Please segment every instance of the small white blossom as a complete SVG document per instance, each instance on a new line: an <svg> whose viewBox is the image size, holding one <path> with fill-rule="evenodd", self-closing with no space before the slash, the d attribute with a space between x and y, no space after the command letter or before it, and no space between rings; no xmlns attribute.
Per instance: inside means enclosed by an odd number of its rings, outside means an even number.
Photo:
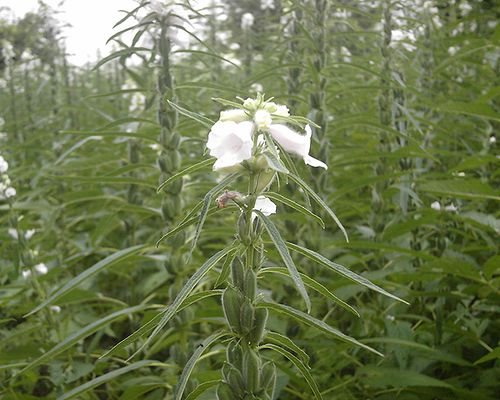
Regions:
<svg viewBox="0 0 500 400"><path fill-rule="evenodd" d="M51 311L55 312L56 313L60 313L61 311L61 307L56 305L53 305L49 307Z"/></svg>
<svg viewBox="0 0 500 400"><path fill-rule="evenodd" d="M441 205L438 201L434 201L431 205L431 207L433 210L440 211L441 209Z"/></svg>
<svg viewBox="0 0 500 400"><path fill-rule="evenodd" d="M11 187L8 187L5 191L5 197L8 198L14 197L16 194L17 193L15 188Z"/></svg>
<svg viewBox="0 0 500 400"><path fill-rule="evenodd" d="M27 240L31 239L31 238L36 232L36 230L34 229L29 229L25 232L24 237Z"/></svg>
<svg viewBox="0 0 500 400"><path fill-rule="evenodd" d="M458 207L456 206L452 203L444 207L445 211L450 212L454 212L458 211Z"/></svg>
<svg viewBox="0 0 500 400"><path fill-rule="evenodd" d="M34 270L39 274L42 275L47 274L48 270L47 266L43 263L39 263L34 266Z"/></svg>
<svg viewBox="0 0 500 400"><path fill-rule="evenodd" d="M0 173L2 174L6 172L7 172L9 166L7 161L0 155Z"/></svg>
<svg viewBox="0 0 500 400"><path fill-rule="evenodd" d="M262 10L273 9L275 8L274 1L275 0L261 0L260 5Z"/></svg>
<svg viewBox="0 0 500 400"><path fill-rule="evenodd" d="M210 151L210 154L218 159L213 165L213 169L217 170L234 166L239 164L243 161L251 158L252 154L253 140L252 141L253 123L249 121L245 121L237 123L233 121L220 121L215 123L210 132L208 138L207 147Z"/></svg>
<svg viewBox="0 0 500 400"><path fill-rule="evenodd" d="M262 93L263 91L263 86L259 83L253 83L250 87L251 90L257 93Z"/></svg>
<svg viewBox="0 0 500 400"><path fill-rule="evenodd" d="M459 50L458 46L450 46L448 49L448 53L450 56L454 56L458 51Z"/></svg>
<svg viewBox="0 0 500 400"><path fill-rule="evenodd" d="M21 271L22 276L26 279L30 277L31 275L31 271L29 269L25 269Z"/></svg>
<svg viewBox="0 0 500 400"><path fill-rule="evenodd" d="M489 142L491 144L497 143L496 142L496 137L492 135L491 137L490 135Z"/></svg>
<svg viewBox="0 0 500 400"><path fill-rule="evenodd" d="M276 204L274 203L268 198L264 196L258 196L255 203L254 210L257 210L261 212L266 216L269 216L276 213ZM256 217L252 214L252 219Z"/></svg>
<svg viewBox="0 0 500 400"><path fill-rule="evenodd" d="M8 231L8 235L12 238L16 240L18 239L18 234L17 230L13 228L9 228Z"/></svg>
<svg viewBox="0 0 500 400"><path fill-rule="evenodd" d="M274 140L275 140L282 146L285 151L301 156L306 164L315 167L319 167L327 169L327 165L323 162L312 157L309 154L311 143L312 131L309 125L306 125L305 130L306 134L302 135L294 131L287 126L282 124L273 124L269 126L269 131Z"/></svg>
<svg viewBox="0 0 500 400"><path fill-rule="evenodd" d="M465 16L466 15L472 10L472 6L466 1L462 1L459 5L458 7L463 15Z"/></svg>
<svg viewBox="0 0 500 400"><path fill-rule="evenodd" d="M256 111L254 118L254 120L256 124L258 129L268 129L270 126L272 122L272 118L270 113L265 110L261 109Z"/></svg>
<svg viewBox="0 0 500 400"><path fill-rule="evenodd" d="M254 18L253 14L246 12L248 13L244 13L241 18L241 27L243 30L247 30L251 28L253 26L255 17Z"/></svg>

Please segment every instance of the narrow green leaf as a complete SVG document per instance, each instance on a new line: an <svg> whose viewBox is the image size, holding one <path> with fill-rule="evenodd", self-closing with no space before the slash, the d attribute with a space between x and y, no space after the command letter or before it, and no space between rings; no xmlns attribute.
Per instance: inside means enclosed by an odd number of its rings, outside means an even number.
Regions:
<svg viewBox="0 0 500 400"><path fill-rule="evenodd" d="M322 321L315 318L303 312L286 305L275 303L262 302L257 304L257 308L266 308L288 316L293 318L309 326L314 327L343 341L353 344L369 351L379 356L383 357L383 354L374 349L343 333Z"/></svg>
<svg viewBox="0 0 500 400"><path fill-rule="evenodd" d="M166 180L158 186L157 190L158 194L161 190L174 181L186 175L204 168L210 165L212 165L213 161L213 159L206 159L204 160L199 162L186 168L183 170L173 175Z"/></svg>
<svg viewBox="0 0 500 400"><path fill-rule="evenodd" d="M473 363L476 365L479 364L496 359L499 359L500 357L500 347L497 347L491 351Z"/></svg>
<svg viewBox="0 0 500 400"><path fill-rule="evenodd" d="M293 250L318 263L331 269L342 276L350 280L366 287L386 296L406 304L410 304L408 302L388 292L371 282L367 279L349 270L345 267L331 261L325 257L311 250L295 244L288 242L285 244L289 249Z"/></svg>
<svg viewBox="0 0 500 400"><path fill-rule="evenodd" d="M279 159L275 157L272 153L271 153L267 151L263 153L269 167L273 170L280 173L287 174L289 173L288 169L283 165Z"/></svg>
<svg viewBox="0 0 500 400"><path fill-rule="evenodd" d="M190 392L188 396L186 396L185 400L195 400L202 394L207 390L212 387L217 385L222 381L220 380L209 380L211 381L206 381L200 384L191 392Z"/></svg>
<svg viewBox="0 0 500 400"><path fill-rule="evenodd" d="M21 374L49 360L68 349L79 341L87 337L105 326L118 319L143 310L152 306L144 305L140 305L119 310L100 319L71 334L45 353L30 363L19 372Z"/></svg>
<svg viewBox="0 0 500 400"><path fill-rule="evenodd" d="M322 219L318 216L300 204L294 201L289 198L277 193L273 192L266 192L266 196L272 199L280 202L286 205L307 217L312 217L324 230L325 225Z"/></svg>
<svg viewBox="0 0 500 400"><path fill-rule="evenodd" d="M142 360L110 372L89 381L67 392L61 396L59 396L57 400L68 400L76 397L81 395L86 392L96 387L114 379L126 373L133 371L137 369L148 367L167 367L170 365L162 363L158 361L150 360Z"/></svg>
<svg viewBox="0 0 500 400"><path fill-rule="evenodd" d="M291 174L287 175L306 192L312 198L328 213L335 222L342 232L347 242L349 241L347 233L345 229L336 215L331 209L312 188L309 187L300 177L296 175L291 173Z"/></svg>
<svg viewBox="0 0 500 400"><path fill-rule="evenodd" d="M115 33L107 39L106 44L107 44L115 38L118 37L124 33L129 31L132 30L139 28L143 26L147 26L153 24L153 21L148 21L140 23L139 23L124 29L120 31Z"/></svg>
<svg viewBox="0 0 500 400"><path fill-rule="evenodd" d="M102 59L94 66L92 70L96 70L104 64L116 58L124 56L128 56L138 52L151 51L151 49L142 47L129 47L112 53L106 57Z"/></svg>
<svg viewBox="0 0 500 400"><path fill-rule="evenodd" d="M195 365L204 352L209 348L212 344L228 334L227 332L216 332L207 338L200 344L197 347L190 358L187 362L183 370L175 389L174 400L181 400L183 396L189 378Z"/></svg>
<svg viewBox="0 0 500 400"><path fill-rule="evenodd" d="M337 304L341 307L350 312L358 317L360 317L359 313L351 306L336 296L332 293L324 286L320 283L315 280L304 274L300 273L300 275L303 280L305 285L311 288L322 295L327 299ZM280 274L285 276L289 276L285 268L277 267L266 267L259 270L259 274L273 273Z"/></svg>
<svg viewBox="0 0 500 400"><path fill-rule="evenodd" d="M148 248L146 245L139 245L120 250L100 261L69 281L49 297L27 314L26 317L37 312L46 306L54 302L62 296L81 283L85 280L106 268L123 261L135 255Z"/></svg>
<svg viewBox="0 0 500 400"><path fill-rule="evenodd" d="M274 351L280 354L286 358L300 371L314 395L317 400L322 400L323 398L315 381L310 372L308 367L298 358L294 354L283 348L277 345L271 344L266 344L260 347L262 349L269 349Z"/></svg>
<svg viewBox="0 0 500 400"><path fill-rule="evenodd" d="M200 114L186 109L168 100L167 99L167 103L181 114L193 120L198 122L209 129L214 125L214 122L208 118Z"/></svg>
<svg viewBox="0 0 500 400"><path fill-rule="evenodd" d="M311 309L311 303L303 282L297 269L289 253L285 243L281 237L277 229L270 219L261 212L257 210L252 211L255 213L263 224L287 268L290 276L300 294L303 297L308 313Z"/></svg>
<svg viewBox="0 0 500 400"><path fill-rule="evenodd" d="M308 364L309 360L309 357L307 353L299 347L289 338L276 332L268 331L266 334L265 339L270 342L274 344L279 345L285 348L289 351L294 353L301 359L304 364Z"/></svg>
<svg viewBox="0 0 500 400"><path fill-rule="evenodd" d="M210 204L213 202L213 197L217 194L223 189L230 183L234 181L239 175L239 173L234 173L229 175L222 179L220 183L215 186L209 191L206 194L203 201L203 205L200 212L198 219L198 223L195 229L195 233L191 245L189 255L190 256L196 245L201 233L202 228L206 219Z"/></svg>
<svg viewBox="0 0 500 400"><path fill-rule="evenodd" d="M179 308L192 291L201 280L218 262L237 248L237 245L232 245L220 251L211 257L193 274L180 291L172 304L164 309L161 314L161 319L151 334L145 342L135 354L131 358L149 344L154 337L160 332L173 316L177 313Z"/></svg>

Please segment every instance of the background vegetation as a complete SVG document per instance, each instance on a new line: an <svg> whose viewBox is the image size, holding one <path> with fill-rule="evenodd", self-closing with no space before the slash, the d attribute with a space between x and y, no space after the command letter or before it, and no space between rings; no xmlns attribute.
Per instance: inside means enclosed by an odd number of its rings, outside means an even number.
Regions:
<svg viewBox="0 0 500 400"><path fill-rule="evenodd" d="M294 340L310 357L311 372L326 399L496 399L499 391L499 351L498 158L496 135L499 127L500 5L495 0L376 1L323 0L215 1L184 3L168 16L158 3L125 12L115 31L116 52L94 65L79 67L68 64L59 22L48 6L14 21L0 20L0 115L4 121L0 142L0 154L9 163L8 175L17 195L0 201L0 398L168 399L191 352L223 322L219 296L210 296L183 310L143 352L127 361L146 339L141 338L101 358L108 350L147 322L175 296L185 281L204 261L232 240L237 214L213 207L191 260L184 258L194 234L193 226L156 248L155 241L185 218L219 179L208 167L191 174L157 195L157 185L173 174L205 158L206 119L214 121L223 107L211 99L254 96L258 90L322 126L314 131L312 153L329 164L328 172L314 171L297 162L297 167L341 220L351 238L347 244L335 224L323 229L286 206L272 217L287 240L314 249L411 303L398 303L332 274L304 258L295 257L300 268L359 311L359 317L311 292L314 315L385 354L385 359L326 337L321 332L275 315L269 321L273 329ZM218 344L195 367L187 392L200 388L200 399L214 399L213 383L219 379L225 348ZM287 360L271 354L279 368L277 399L312 399L312 394L299 372ZM300 298L288 279L269 274L258 281L278 301L301 308ZM218 269L203 280L200 291L218 289ZM301 193L291 183L281 185L281 194L302 202ZM36 313L25 316L54 293L58 298Z"/></svg>

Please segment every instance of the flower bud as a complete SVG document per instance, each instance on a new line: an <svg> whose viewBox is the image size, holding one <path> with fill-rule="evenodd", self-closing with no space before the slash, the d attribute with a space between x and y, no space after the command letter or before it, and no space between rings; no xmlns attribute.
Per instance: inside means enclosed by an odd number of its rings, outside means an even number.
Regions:
<svg viewBox="0 0 500 400"><path fill-rule="evenodd" d="M244 110L240 109L233 109L229 110L221 111L219 120L222 121L229 121L240 122L245 121L250 119L248 114Z"/></svg>
<svg viewBox="0 0 500 400"><path fill-rule="evenodd" d="M269 128L269 127L272 123L272 119L270 114L268 111L260 109L255 112L254 118L255 124L256 124L258 129L263 130L265 130Z"/></svg>

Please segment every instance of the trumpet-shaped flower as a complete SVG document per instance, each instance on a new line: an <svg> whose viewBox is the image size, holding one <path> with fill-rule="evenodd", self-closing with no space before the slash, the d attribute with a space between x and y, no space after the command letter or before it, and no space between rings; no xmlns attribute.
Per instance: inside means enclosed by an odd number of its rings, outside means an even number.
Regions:
<svg viewBox="0 0 500 400"><path fill-rule="evenodd" d="M298 133L291 129L287 126L282 124L270 124L269 131L274 140L275 140L282 146L285 151L298 155L303 158L305 164L315 167L319 167L327 169L327 165L323 162L309 155L312 132L310 126L306 124L305 130L306 134L304 135Z"/></svg>
<svg viewBox="0 0 500 400"><path fill-rule="evenodd" d="M219 170L237 165L243 161L252 158L252 153L253 141L252 137L253 127L253 123L249 121L245 121L237 123L233 121L219 121L213 125L208 137L207 147L210 151L210 154L218 159L213 166L213 170Z"/></svg>

